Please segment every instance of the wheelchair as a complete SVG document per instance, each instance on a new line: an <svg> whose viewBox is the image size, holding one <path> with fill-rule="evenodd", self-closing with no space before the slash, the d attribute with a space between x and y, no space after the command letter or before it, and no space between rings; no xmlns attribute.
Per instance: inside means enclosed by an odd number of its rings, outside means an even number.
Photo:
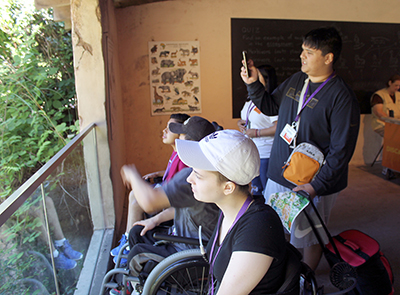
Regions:
<svg viewBox="0 0 400 295"><path fill-rule="evenodd" d="M178 252L167 257L155 266L148 275L144 275L145 279L131 276L129 269L120 267L120 260L124 258L123 251L128 245L127 244L122 247L118 256L116 266L106 274L103 280L101 291L101 295L108 289L118 288L123 295L127 294L127 283L130 282L137 293L144 295L178 294L199 295L204 295L208 294L209 265L204 256L199 249L191 249ZM289 243L287 243L285 274L284 282L277 293L265 295L323 295L323 286L319 287L313 271L305 263L301 261L302 257L299 251ZM199 245L199 240L195 239L178 237L159 234L155 234L154 237L164 241L185 243L195 245ZM351 286L330 295L345 294L354 288L356 284L355 278L344 276L340 279L350 282ZM119 283L113 282L114 276L120 276Z"/></svg>
<svg viewBox="0 0 400 295"><path fill-rule="evenodd" d="M121 247L116 263L115 268L109 271L104 277L101 290L102 295L108 289L118 288L123 295L127 294L127 284L130 282L135 291L141 294L208 294L208 280L209 264L204 258L199 249L189 249L175 253L167 257L157 264L147 275L146 265L139 277L131 276L129 269L121 267L121 262L122 258L127 258L122 251L129 245L126 244ZM194 245L199 245L199 241L196 239L177 237L160 234L154 234L155 238L161 241L173 242L177 242ZM113 282L113 278L119 276L119 283Z"/></svg>

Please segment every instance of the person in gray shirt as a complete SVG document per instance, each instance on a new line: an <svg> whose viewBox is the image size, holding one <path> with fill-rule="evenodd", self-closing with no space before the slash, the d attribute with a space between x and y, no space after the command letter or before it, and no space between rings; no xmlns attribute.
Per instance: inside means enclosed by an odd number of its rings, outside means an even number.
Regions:
<svg viewBox="0 0 400 295"><path fill-rule="evenodd" d="M195 199L190 184L185 180L191 174L191 168L184 168L179 172L168 182L157 188L153 188L150 184L144 181L134 165L124 165L121 169L121 175L124 183L130 187L135 195L136 200L139 206L147 213L151 214L158 213L150 218L136 222L130 231L128 240L130 249L128 257L130 271L132 276L138 276L143 266L149 259L158 262L171 254L181 250L193 247L185 244L169 243L159 244L153 237L154 232L168 233L168 234L186 237L198 238L198 229L201 224L203 231L203 237L206 239L210 238L216 224L219 210L215 204L209 204L200 202ZM185 134L189 138L199 140L199 133L195 137L192 129L201 130L201 138L215 131L214 126L204 118L198 117L192 117L182 124L176 123L171 123L170 127L173 133ZM160 226L163 222L173 220L173 226L170 228Z"/></svg>

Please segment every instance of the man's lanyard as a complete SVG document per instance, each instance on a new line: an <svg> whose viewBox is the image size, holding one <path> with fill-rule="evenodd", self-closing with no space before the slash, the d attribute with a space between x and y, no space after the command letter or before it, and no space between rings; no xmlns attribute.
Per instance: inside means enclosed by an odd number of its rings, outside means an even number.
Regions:
<svg viewBox="0 0 400 295"><path fill-rule="evenodd" d="M332 73L310 96L306 101L306 99L309 88L309 77L305 81L300 95L298 107L297 114L294 120L291 125L287 123L281 132L280 137L292 148L296 148L296 140L300 122L300 117L301 113L307 105L316 94L335 76L335 72Z"/></svg>
<svg viewBox="0 0 400 295"><path fill-rule="evenodd" d="M214 249L216 244L219 237L219 230L221 225L222 215L222 211L221 213L218 222L217 226L217 230L215 236L210 253L210 271L211 283L210 290L209 294L214 295L214 278L213 274L214 266L216 259L222 247L222 245L225 240L225 238L224 239L221 243L216 253L214 259L213 257ZM249 195L239 211L233 223L230 227L225 237L228 235L231 230L244 213L245 213L253 199L252 199Z"/></svg>
<svg viewBox="0 0 400 295"><path fill-rule="evenodd" d="M166 178L167 177L169 172L171 168L171 166L178 154L176 153L171 161L171 159L170 159L167 166L165 173L164 173L162 181L164 182Z"/></svg>
<svg viewBox="0 0 400 295"><path fill-rule="evenodd" d="M309 80L307 83L307 87L303 97L302 98L302 106L298 112L298 113L295 119L294 123L298 121L300 117L300 114L306 106L317 93L335 76L335 71L334 71L315 91L311 94L307 100L306 101L307 94L310 86L309 84ZM301 103L299 100L299 104Z"/></svg>

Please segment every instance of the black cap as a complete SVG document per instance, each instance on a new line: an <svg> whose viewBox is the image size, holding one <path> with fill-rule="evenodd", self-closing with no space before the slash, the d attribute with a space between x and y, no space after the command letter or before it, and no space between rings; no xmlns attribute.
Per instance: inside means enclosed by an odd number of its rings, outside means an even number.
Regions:
<svg viewBox="0 0 400 295"><path fill-rule="evenodd" d="M201 117L197 116L193 116L185 121L184 123L180 123L170 122L169 127L170 131L177 134L186 134L194 141L199 141L206 136L216 131L214 125L207 120Z"/></svg>

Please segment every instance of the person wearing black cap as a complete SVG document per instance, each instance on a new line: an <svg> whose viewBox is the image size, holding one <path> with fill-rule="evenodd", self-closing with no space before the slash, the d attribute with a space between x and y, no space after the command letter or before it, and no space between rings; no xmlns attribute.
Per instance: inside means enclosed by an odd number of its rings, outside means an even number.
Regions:
<svg viewBox="0 0 400 295"><path fill-rule="evenodd" d="M193 196L190 184L186 180L192 170L191 168L185 168L175 174L171 180L158 188L154 188L148 183L144 181L134 165L124 165L121 169L121 175L124 182L132 190L130 193L135 195L136 200L142 209L147 213L151 214L162 211L149 219L136 222L129 233L129 242L130 250L128 258L130 271L133 276L138 276L145 262L152 260L158 262L167 256L178 251L192 247L188 245L175 243L153 246L156 241L153 237L154 231L172 234L180 236L198 238L198 226L202 224L202 232L205 239L210 238L217 221L218 209L214 204L208 204L197 201ZM170 123L169 127L172 132L181 134L181 139L188 138L197 142L209 134L215 131L214 125L204 118L195 116L190 118L183 123ZM157 226L163 222L174 219L174 225L168 230Z"/></svg>
<svg viewBox="0 0 400 295"><path fill-rule="evenodd" d="M184 140L199 141L204 137L204 134L209 134L215 131L216 129L212 123L205 119L198 116L194 116L189 118L182 124L176 123L170 124L169 128L170 128L171 132L178 134L184 134Z"/></svg>
<svg viewBox="0 0 400 295"><path fill-rule="evenodd" d="M167 182L178 172L187 166L181 162L177 154L175 146L175 140L179 138L180 134L171 132L169 125L172 123L184 123L190 116L183 113L175 113L170 115L170 118L162 132L161 138L163 143L172 147L173 151L168 162L168 164L165 170L150 173L143 176L144 179L150 182L152 179L155 187L161 185L155 181L158 177L162 182ZM135 222L142 219L144 213L135 200L133 194L131 194L132 200L130 198L128 208L128 216L126 224L126 230L119 241L119 245L114 248L110 251L111 256L115 256L114 261L115 263L121 248L127 243L129 232ZM127 255L129 252L129 248L124 248L123 254Z"/></svg>

